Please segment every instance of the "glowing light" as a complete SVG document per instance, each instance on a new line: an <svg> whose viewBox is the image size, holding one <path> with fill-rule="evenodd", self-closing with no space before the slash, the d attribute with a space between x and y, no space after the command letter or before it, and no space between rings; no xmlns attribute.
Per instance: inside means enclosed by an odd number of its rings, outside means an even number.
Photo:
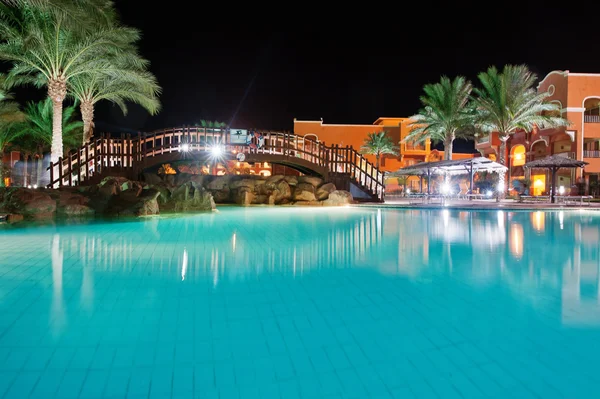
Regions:
<svg viewBox="0 0 600 399"><path fill-rule="evenodd" d="M561 230L564 229L564 211L559 211L558 215L559 219L560 227Z"/></svg>
<svg viewBox="0 0 600 399"><path fill-rule="evenodd" d="M410 194L411 190L407 188L406 193L409 194Z"/></svg>
<svg viewBox="0 0 600 399"><path fill-rule="evenodd" d="M562 195L565 193L565 189L564 186L560 186L558 192L559 190L559 194Z"/></svg>
<svg viewBox="0 0 600 399"><path fill-rule="evenodd" d="M188 260L188 256L187 249L184 249L183 255L182 268L181 276L182 278L182 282L185 278L185 277L187 270Z"/></svg>
<svg viewBox="0 0 600 399"><path fill-rule="evenodd" d="M220 157L223 153L223 149L221 146L217 145L214 145L210 150L212 156L215 157Z"/></svg>
<svg viewBox="0 0 600 399"><path fill-rule="evenodd" d="M441 190L443 194L451 194L451 188L449 183L448 182L444 182L442 185Z"/></svg>
<svg viewBox="0 0 600 399"><path fill-rule="evenodd" d="M497 189L499 192L503 192L504 190L504 184L503 182L499 182L498 185Z"/></svg>
<svg viewBox="0 0 600 399"><path fill-rule="evenodd" d="M181 146L181 150L184 152L188 152L190 149L189 144L182 144Z"/></svg>
<svg viewBox="0 0 600 399"><path fill-rule="evenodd" d="M449 211L448 209L444 209L442 212L444 226L447 227L448 227L449 221Z"/></svg>
<svg viewBox="0 0 600 399"><path fill-rule="evenodd" d="M38 187L37 184L34 184L33 187L35 189L39 188Z"/></svg>
<svg viewBox="0 0 600 399"><path fill-rule="evenodd" d="M29 185L26 187L30 189L33 187L30 185Z"/></svg>
<svg viewBox="0 0 600 399"><path fill-rule="evenodd" d="M487 192L486 190L486 195L487 197L491 197L493 194L494 193L490 190L488 190Z"/></svg>

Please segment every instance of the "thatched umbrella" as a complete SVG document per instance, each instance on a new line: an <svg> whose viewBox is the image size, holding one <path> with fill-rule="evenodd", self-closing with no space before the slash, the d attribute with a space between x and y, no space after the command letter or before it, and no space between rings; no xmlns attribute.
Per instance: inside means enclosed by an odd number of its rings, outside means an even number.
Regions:
<svg viewBox="0 0 600 399"><path fill-rule="evenodd" d="M556 173L559 168L572 168L583 167L589 163L587 162L578 160L555 154L547 157L528 162L524 166L524 168L545 168L551 170L551 203L555 203L556 183Z"/></svg>

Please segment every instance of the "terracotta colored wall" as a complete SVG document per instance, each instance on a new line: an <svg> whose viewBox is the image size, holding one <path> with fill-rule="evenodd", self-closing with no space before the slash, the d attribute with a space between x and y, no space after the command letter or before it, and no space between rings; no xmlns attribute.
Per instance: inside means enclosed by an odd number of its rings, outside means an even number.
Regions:
<svg viewBox="0 0 600 399"><path fill-rule="evenodd" d="M369 133L383 131L384 127L380 125L350 125L324 124L320 121L300 121L294 120L294 133L303 136L310 134L316 135L319 141L323 142L327 145L337 144L341 146L351 145L355 150L359 151ZM370 162L375 163L375 156L365 156ZM388 170L387 164L388 160L386 158L386 163L385 170Z"/></svg>
<svg viewBox="0 0 600 399"><path fill-rule="evenodd" d="M318 140L323 142L327 145L337 144L341 146L351 145L357 150L362 146L367 135L372 132L379 132L383 131L383 126L377 125L349 125L323 124L319 121L294 121L294 133L300 135L315 134L318 138Z"/></svg>

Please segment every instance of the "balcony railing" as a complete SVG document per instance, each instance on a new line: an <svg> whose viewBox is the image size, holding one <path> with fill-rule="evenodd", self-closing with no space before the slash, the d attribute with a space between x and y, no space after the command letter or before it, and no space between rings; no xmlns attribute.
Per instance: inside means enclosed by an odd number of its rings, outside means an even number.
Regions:
<svg viewBox="0 0 600 399"><path fill-rule="evenodd" d="M600 150L584 150L583 153L584 158L600 158Z"/></svg>
<svg viewBox="0 0 600 399"><path fill-rule="evenodd" d="M589 123L600 123L600 115L584 115L584 122Z"/></svg>

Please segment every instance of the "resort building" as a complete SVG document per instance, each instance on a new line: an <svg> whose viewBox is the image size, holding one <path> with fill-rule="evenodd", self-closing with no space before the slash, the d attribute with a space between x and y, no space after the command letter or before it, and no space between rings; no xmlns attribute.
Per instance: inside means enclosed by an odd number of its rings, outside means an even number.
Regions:
<svg viewBox="0 0 600 399"><path fill-rule="evenodd" d="M402 142L411 131L410 124L412 119L397 117L380 117L371 124L324 124L323 120L315 121L294 119L294 133L329 145L350 146L359 151L369 133L378 132L385 132L399 148L399 155L382 155L380 159L380 170L390 172L425 161L430 162L438 161L443 159L443 151L431 148L431 143L428 139L423 144L406 143ZM386 192L393 192L401 189L396 178L386 180ZM477 154L453 152L453 159L473 158ZM419 179L414 177L407 182L408 186L415 188L419 185ZM365 155L369 161L375 164L375 155Z"/></svg>
<svg viewBox="0 0 600 399"><path fill-rule="evenodd" d="M522 167L526 162L556 154L566 157L588 162L584 169L571 169L559 170L557 184L560 189L561 185L566 192L584 191L588 193L597 193L600 170L600 74L580 73L572 73L568 70L551 72L538 83L537 92L547 92L549 96L548 100L559 105L561 115L571 122L571 126L565 128L534 130L530 132L518 132L511 136L507 142L507 151L506 158L509 168L508 175L509 189L513 187L512 181L529 178L531 182L530 190L533 195L540 195L550 190L550 177L547 170L537 170L527 171ZM497 133L487 134L476 138L476 148L482 155L495 160L499 158L500 142Z"/></svg>

